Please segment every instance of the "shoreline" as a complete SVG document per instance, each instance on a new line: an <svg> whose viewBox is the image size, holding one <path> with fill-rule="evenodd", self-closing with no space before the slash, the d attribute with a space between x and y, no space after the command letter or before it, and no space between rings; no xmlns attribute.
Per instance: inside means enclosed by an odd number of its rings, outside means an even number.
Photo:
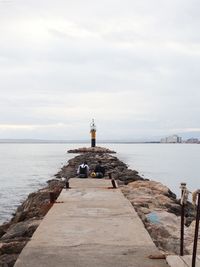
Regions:
<svg viewBox="0 0 200 267"><path fill-rule="evenodd" d="M175 194L168 188L160 183L146 179L140 176L137 171L129 169L125 163L109 153L88 152L81 154L69 160L56 175L54 179L47 181L47 186L29 195L25 201L18 207L15 213L9 222L0 225L0 266L6 263L9 266L13 266L23 248L27 243L52 205L49 201L49 193L53 191L57 197L59 195L64 186L64 182L61 178L71 178L76 176L76 171L79 164L86 160L92 170L99 159L106 168L106 180L110 172L117 182L123 193L129 200L136 210L154 242L160 250L166 253L179 253L179 232L180 206ZM189 201L186 207L186 223L189 227L194 218L195 212L192 205ZM189 251L191 244L190 239L185 252Z"/></svg>

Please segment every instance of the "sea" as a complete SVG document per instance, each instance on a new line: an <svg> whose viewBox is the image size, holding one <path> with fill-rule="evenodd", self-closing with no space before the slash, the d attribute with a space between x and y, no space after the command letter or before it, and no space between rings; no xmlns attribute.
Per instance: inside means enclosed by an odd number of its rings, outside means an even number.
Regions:
<svg viewBox="0 0 200 267"><path fill-rule="evenodd" d="M0 150L1 157L0 164L0 224L9 220L21 202L26 199L29 193L33 192L46 185L47 181L53 178L63 165L67 164L68 160L78 154L68 154L67 152L69 149L89 146L89 144L47 143L0 143ZM200 156L200 145L196 144L152 144L148 143L136 144L97 144L100 146L112 149L117 152L116 156L125 163L132 169L137 170L142 177L157 181L167 186L180 198L180 183L185 182L189 190L193 191L200 188L200 178L199 180L200 166L199 162Z"/></svg>

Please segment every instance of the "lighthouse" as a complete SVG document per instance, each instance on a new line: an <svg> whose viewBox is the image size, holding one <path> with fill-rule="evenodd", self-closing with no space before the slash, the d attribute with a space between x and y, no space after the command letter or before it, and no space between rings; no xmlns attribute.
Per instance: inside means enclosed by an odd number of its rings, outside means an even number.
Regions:
<svg viewBox="0 0 200 267"><path fill-rule="evenodd" d="M96 145L96 126L93 118L92 121L90 125L91 140L91 147L95 147Z"/></svg>

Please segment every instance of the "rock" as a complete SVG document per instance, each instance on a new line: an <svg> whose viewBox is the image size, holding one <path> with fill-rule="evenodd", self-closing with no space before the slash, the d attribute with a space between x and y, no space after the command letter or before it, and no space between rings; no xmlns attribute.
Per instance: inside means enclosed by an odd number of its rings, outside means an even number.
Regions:
<svg viewBox="0 0 200 267"><path fill-rule="evenodd" d="M31 237L33 233L39 225L41 221L36 219L34 220L29 220L24 222L20 222L16 224L10 226L10 227L5 234L1 237L1 241L3 241L17 238L18 237Z"/></svg>
<svg viewBox="0 0 200 267"><path fill-rule="evenodd" d="M148 188L153 192L159 193L163 195L167 196L171 198L173 196L174 198L174 194L171 194L171 192L168 187L158 182L154 181L138 181L136 182L128 185L131 187L135 189L136 189L144 187L142 188Z"/></svg>
<svg viewBox="0 0 200 267"><path fill-rule="evenodd" d="M185 247L188 254L192 254L193 250L194 235L195 231L196 220L193 220L189 227L185 228ZM198 237L197 254L198 256L200 253L200 233L199 231Z"/></svg>
<svg viewBox="0 0 200 267"><path fill-rule="evenodd" d="M48 187L42 189L37 191L37 192L29 194L28 198L19 206L11 221L13 223L15 223L23 221L28 220L35 217L39 218L43 218L48 211L51 207L50 200L50 192L54 192L55 196L55 198L57 198L61 191L64 185L64 182L60 181L51 180L49 183Z"/></svg>
<svg viewBox="0 0 200 267"><path fill-rule="evenodd" d="M173 214L165 211L162 211L156 212L155 211L148 214L146 216L148 220L150 222L146 224L147 229L156 245L162 250L172 253L179 253L180 237L180 218Z"/></svg>
<svg viewBox="0 0 200 267"><path fill-rule="evenodd" d="M139 181L132 182L128 184L128 186L122 188L123 193L124 193L134 206L148 207L151 210L158 208L166 209L167 211L178 210L180 211L180 205L178 205L173 197L172 198L170 192L169 194L169 189L165 186L158 182L153 181L137 180Z"/></svg>
<svg viewBox="0 0 200 267"><path fill-rule="evenodd" d="M137 171L132 170L128 169L127 165L119 160L118 158L111 155L107 153L87 153L89 152L79 155L72 159L68 161L68 164L62 167L61 171L59 171L56 175L56 177L60 177L71 178L75 177L78 174L76 174L78 167L82 162L86 161L88 163L91 173L95 168L95 167L99 160L101 160L102 164L105 168L106 172L106 176L108 179L108 174L111 173L113 177L114 178L121 181L125 184L127 184L133 181L143 179L139 175Z"/></svg>
<svg viewBox="0 0 200 267"><path fill-rule="evenodd" d="M10 225L10 223L5 223L1 225L0 228L0 238L5 234Z"/></svg>
<svg viewBox="0 0 200 267"><path fill-rule="evenodd" d="M0 267L13 267L18 257L18 254L3 254L5 255L1 255L0 258Z"/></svg>
<svg viewBox="0 0 200 267"><path fill-rule="evenodd" d="M164 226L164 227L169 234L174 236L179 237L180 227L180 217L177 217L175 214L167 212L168 211L159 210L161 211L154 211L146 215L147 218L150 223L153 224Z"/></svg>
<svg viewBox="0 0 200 267"><path fill-rule="evenodd" d="M68 150L68 153L89 153L87 152L92 153L117 153L114 151L106 148L100 147L85 147L81 148Z"/></svg>
<svg viewBox="0 0 200 267"><path fill-rule="evenodd" d="M16 241L10 241L12 242L4 243L0 243L0 255L5 254L19 254L22 250L26 244L28 242L26 241L20 241L22 242Z"/></svg>
<svg viewBox="0 0 200 267"><path fill-rule="evenodd" d="M166 252L175 253L179 253L180 233L180 216L176 216L180 214L180 205L176 199L174 198L174 194L165 186L158 182L153 181L137 180L139 181L132 182L127 185L122 187L122 191L125 195L130 201L135 208L138 214L142 220L154 242L158 247L160 249Z"/></svg>

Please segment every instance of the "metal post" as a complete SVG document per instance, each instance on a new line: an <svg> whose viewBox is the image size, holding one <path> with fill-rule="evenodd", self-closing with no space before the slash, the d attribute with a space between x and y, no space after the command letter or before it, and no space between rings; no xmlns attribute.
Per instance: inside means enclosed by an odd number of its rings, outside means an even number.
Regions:
<svg viewBox="0 0 200 267"><path fill-rule="evenodd" d="M116 189L117 187L115 181L114 177L113 179L112 177L111 181L113 188Z"/></svg>
<svg viewBox="0 0 200 267"><path fill-rule="evenodd" d="M49 192L50 203L52 204L55 203L55 193L53 192Z"/></svg>
<svg viewBox="0 0 200 267"><path fill-rule="evenodd" d="M65 183L66 189L69 189L69 180L70 179L66 178Z"/></svg>
<svg viewBox="0 0 200 267"><path fill-rule="evenodd" d="M181 188L180 186L181 190L181 228L180 243L180 255L183 256L184 254L184 219L185 215L184 208L185 210L184 195L184 189L186 189L186 183L181 183Z"/></svg>
<svg viewBox="0 0 200 267"><path fill-rule="evenodd" d="M197 212L196 217L195 232L193 247L192 263L192 267L195 267L196 263L196 257L197 247L198 237L199 227L200 211L200 190L197 195L198 197Z"/></svg>
<svg viewBox="0 0 200 267"><path fill-rule="evenodd" d="M180 246L180 255L183 256L184 254L184 207L185 209L184 205L185 207L184 202L181 206L181 231Z"/></svg>

